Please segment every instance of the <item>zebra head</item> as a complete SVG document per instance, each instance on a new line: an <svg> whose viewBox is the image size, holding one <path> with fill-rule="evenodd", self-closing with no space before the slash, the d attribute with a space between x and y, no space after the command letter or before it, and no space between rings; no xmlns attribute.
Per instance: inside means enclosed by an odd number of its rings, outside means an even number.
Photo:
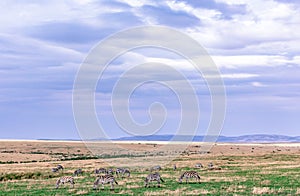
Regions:
<svg viewBox="0 0 300 196"><path fill-rule="evenodd" d="M178 183L182 183L183 176L180 176L178 181L180 182Z"/></svg>

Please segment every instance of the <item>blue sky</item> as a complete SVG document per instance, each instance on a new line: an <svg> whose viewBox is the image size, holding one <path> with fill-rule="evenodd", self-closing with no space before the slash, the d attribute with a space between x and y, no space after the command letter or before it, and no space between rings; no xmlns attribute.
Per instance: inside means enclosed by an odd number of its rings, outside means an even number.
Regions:
<svg viewBox="0 0 300 196"><path fill-rule="evenodd" d="M300 93L300 2L295 0L233 0L149 1L108 1L77 0L73 1L11 1L0 1L1 16L0 21L0 138L21 139L56 138L78 138L72 110L72 90L77 71L92 47L111 34L128 28L144 25L161 25L174 28L194 38L206 49L220 70L224 81L227 93L227 110L222 135L237 135L263 133L272 134L299 135ZM204 134L210 114L210 97L204 81L200 79L195 80L195 74L184 59L174 59L174 55L158 51L148 49L129 52L116 59L106 74L106 80L97 87L96 104L98 117L110 137L126 136L115 123L110 108L110 92L119 75L116 67L152 61L167 63L182 70L197 88L201 111L201 116L198 134ZM153 101L160 100L170 112L165 125L158 134L170 134L176 128L180 112L178 102L169 90L155 84L147 84L132 96L131 111L136 120L142 123L148 122L147 108Z"/></svg>

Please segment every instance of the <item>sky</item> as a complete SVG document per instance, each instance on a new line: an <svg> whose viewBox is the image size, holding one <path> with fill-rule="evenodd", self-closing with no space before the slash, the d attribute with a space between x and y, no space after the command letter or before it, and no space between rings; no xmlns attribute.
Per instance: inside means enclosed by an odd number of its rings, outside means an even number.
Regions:
<svg viewBox="0 0 300 196"><path fill-rule="evenodd" d="M79 135L73 115L72 102L73 84L80 66L91 50L102 40L122 30L145 25L158 25L172 28L186 34L200 43L209 54L220 71L226 90L226 115L221 134L231 136L250 134L277 134L294 136L299 135L300 93L300 2L296 0L220 0L152 1L148 0L134 1L129 0L121 1L109 0L95 1L91 0L55 1L32 0L26 1L12 0L0 2L0 93L0 139L78 139ZM150 62L165 63L181 71L194 87L197 94L200 108L200 116L197 134L203 135L208 125L211 112L209 91L202 77L197 75L187 60L170 52L151 48L144 48L130 51L113 60L103 79L98 83L95 95L96 109L99 122L107 133L108 137L115 138L129 135L117 125L111 110L111 93L115 84L125 67ZM160 101L168 112L166 122L156 134L174 134L180 120L180 104L175 94L166 87L155 83L146 83L133 93L129 102L132 117L139 123L147 123L149 119L148 109L151 103ZM147 77L146 73L142 77Z"/></svg>

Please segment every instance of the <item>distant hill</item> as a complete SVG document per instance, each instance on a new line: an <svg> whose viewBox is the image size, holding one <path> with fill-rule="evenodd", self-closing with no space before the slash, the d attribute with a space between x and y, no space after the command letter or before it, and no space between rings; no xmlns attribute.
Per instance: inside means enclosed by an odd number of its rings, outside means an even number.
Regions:
<svg viewBox="0 0 300 196"><path fill-rule="evenodd" d="M218 137L217 142L241 143L265 143L286 142L290 143L293 142L300 142L300 136L294 136L296 137L282 135L278 135L258 134L253 134L253 135L231 136L232 137L226 136L220 136ZM114 141L170 141L175 136L173 135L151 135L147 136L138 136L126 137L122 137L115 139L111 139ZM191 141L192 136L182 135L180 136L176 136L176 138L172 140L174 141ZM81 139L40 139L38 140L59 141L81 141ZM192 141L197 142L201 142L204 140L204 136L196 136L194 137L193 137ZM110 139L102 138L98 138L96 139L91 139L88 141L106 141Z"/></svg>
<svg viewBox="0 0 300 196"><path fill-rule="evenodd" d="M230 137L226 136L219 136L217 140L217 142L235 142L257 143L278 142L300 142L300 136L292 137L293 136L278 135L258 134L254 134L256 135L246 135ZM141 136L123 137L116 139L113 140L117 141L170 141L175 136L173 135L150 135L148 136ZM189 141L190 136L176 136L176 140L174 141ZM199 141L199 142L203 141L204 137L205 136L195 136L192 141Z"/></svg>

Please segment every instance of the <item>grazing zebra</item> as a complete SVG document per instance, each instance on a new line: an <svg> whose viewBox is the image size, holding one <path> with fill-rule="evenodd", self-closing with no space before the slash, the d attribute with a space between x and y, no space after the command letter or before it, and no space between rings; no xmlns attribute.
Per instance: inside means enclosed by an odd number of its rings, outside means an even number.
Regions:
<svg viewBox="0 0 300 196"><path fill-rule="evenodd" d="M147 187L149 183L149 182L153 181L157 181L158 185L159 188L160 186L160 181L164 182L164 180L163 180L158 172L154 173L152 173L147 176L145 180L145 187Z"/></svg>
<svg viewBox="0 0 300 196"><path fill-rule="evenodd" d="M106 170L106 174L113 175L114 174L114 170L111 168Z"/></svg>
<svg viewBox="0 0 300 196"><path fill-rule="evenodd" d="M94 183L94 187L93 188L94 190L97 189L99 184L102 184L103 190L104 188L104 184L106 184L110 183L111 185L111 189L114 189L114 183L118 184L114 177L111 175L105 175L103 176L99 176Z"/></svg>
<svg viewBox="0 0 300 196"><path fill-rule="evenodd" d="M64 169L62 165L57 165L57 167L51 169L53 173L54 172L58 172L59 170L63 170Z"/></svg>
<svg viewBox="0 0 300 196"><path fill-rule="evenodd" d="M176 164L174 164L173 168L174 172L177 168Z"/></svg>
<svg viewBox="0 0 300 196"><path fill-rule="evenodd" d="M98 168L100 169L95 169L95 174L99 174L102 173L106 174L107 172L108 171L104 168Z"/></svg>
<svg viewBox="0 0 300 196"><path fill-rule="evenodd" d="M199 183L200 183L200 178L199 174L195 171L187 171L185 172L180 176L179 181L181 184L184 177L186 179L186 183L188 183L188 179L191 178L196 178Z"/></svg>
<svg viewBox="0 0 300 196"><path fill-rule="evenodd" d="M74 178L71 176L63 176L65 177L60 177L56 182L56 189L58 188L60 184L71 183L69 184L73 187L71 188L74 188L74 183L75 185Z"/></svg>
<svg viewBox="0 0 300 196"><path fill-rule="evenodd" d="M129 176L130 178L130 171L128 169L124 168L117 168L116 170L116 174L119 178L119 174L120 175L123 177L126 173L128 178Z"/></svg>
<svg viewBox="0 0 300 196"><path fill-rule="evenodd" d="M63 170L65 168L61 165L57 165L57 169L59 170Z"/></svg>
<svg viewBox="0 0 300 196"><path fill-rule="evenodd" d="M75 170L73 174L73 176L78 176L78 175L83 173L82 169L80 168L76 170Z"/></svg>
<svg viewBox="0 0 300 196"><path fill-rule="evenodd" d="M55 167L56 168L52 168L51 171L54 172L54 173L59 171L59 169Z"/></svg>
<svg viewBox="0 0 300 196"><path fill-rule="evenodd" d="M195 168L203 168L203 165L201 163L197 163L195 166Z"/></svg>
<svg viewBox="0 0 300 196"><path fill-rule="evenodd" d="M158 171L162 169L161 166L158 165L153 167L152 166L151 171L158 170Z"/></svg>
<svg viewBox="0 0 300 196"><path fill-rule="evenodd" d="M214 166L212 162L211 161L208 165L208 168L213 168Z"/></svg>

